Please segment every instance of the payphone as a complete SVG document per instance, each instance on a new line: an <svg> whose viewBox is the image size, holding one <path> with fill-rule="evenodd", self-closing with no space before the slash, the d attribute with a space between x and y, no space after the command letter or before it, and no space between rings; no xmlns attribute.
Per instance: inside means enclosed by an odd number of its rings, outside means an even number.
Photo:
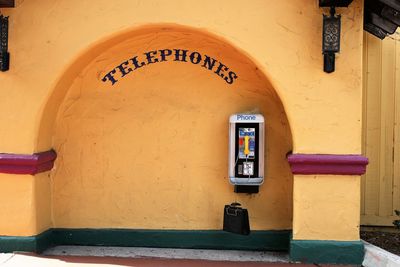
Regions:
<svg viewBox="0 0 400 267"><path fill-rule="evenodd" d="M264 117L260 114L235 114L230 116L229 123L229 174L230 183L236 186L257 186L262 184L264 180Z"/></svg>

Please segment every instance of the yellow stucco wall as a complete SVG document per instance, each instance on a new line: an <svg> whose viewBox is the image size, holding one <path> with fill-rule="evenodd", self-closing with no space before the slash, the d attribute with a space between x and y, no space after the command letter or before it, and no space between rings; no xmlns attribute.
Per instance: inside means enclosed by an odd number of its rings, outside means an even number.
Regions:
<svg viewBox="0 0 400 267"><path fill-rule="evenodd" d="M245 4L241 1L222 1L217 4L213 1L176 1L172 2L154 1L147 3L125 0L119 1L118 5L105 0L101 0L94 4L88 0L57 1L43 0L39 4L33 1L21 1L15 9L3 9L4 14L10 15L10 52L12 56L10 72L0 74L5 90L1 92L1 97L7 99L18 99L18 106L12 101L5 101L0 108L1 113L16 112L11 116L2 118L10 127L6 130L0 131L0 140L8 140L0 144L1 151L24 153L51 148L51 141L46 131L38 137L38 128L48 126L39 124L42 118L42 112L59 79L70 64L91 47L122 32L150 23L175 23L203 29L222 37L250 55L268 76L281 98L291 123L293 134L295 152L316 153L360 153L360 128L361 107L354 103L361 103L362 18L361 1L356 1L347 9L339 9L343 19L341 52L337 60L337 69L333 76L322 71L321 39L321 11L317 1L308 0L296 1L255 1L250 4ZM310 130L319 138L309 135ZM333 112L336 116L327 116ZM51 121L42 121L45 125Z"/></svg>
<svg viewBox="0 0 400 267"><path fill-rule="evenodd" d="M321 38L322 10L318 8L318 2L310 0L294 1L253 1L249 4L242 1L170 1L153 1L149 2L122 0L116 4L107 0L91 1L87 0L31 1L19 1L16 9L3 9L3 13L10 16L10 52L12 57L10 71L0 74L1 87L8 90L0 90L0 121L4 126L0 131L0 151L11 153L30 153L47 150L55 146L60 153L56 168L52 173L52 195L50 191L50 183L42 180L34 182L31 176L22 180L18 175L4 175L2 191L15 188L14 179L21 182L20 188L30 189L42 195L36 198L31 191L16 202L22 207L31 207L23 221L16 225L5 219L0 229L3 234L29 235L50 225L74 227L104 225L119 226L122 220L91 223L90 217L81 218L78 211L73 211L65 199L72 197L75 206L85 193L110 200L114 196L99 193L97 188L86 188L89 192L73 191L83 185L90 185L107 170L100 162L111 137L103 141L106 146L99 150L84 143L84 161L80 161L61 146L67 136L67 145L80 145L78 135L89 142L91 136L96 139L101 134L91 128L77 127L83 125L101 125L95 111L102 109L95 105L92 110L85 110L87 101L96 99L108 89L96 94L94 86L82 91L85 97L69 110L66 106L78 90L78 81L86 82L87 67L105 51L139 35L150 24L181 25L218 37L219 45L234 46L242 55L247 55L266 76L268 81L261 74L259 78L271 94L259 97L241 98L238 94L250 96L254 93L237 90L233 96L222 95L212 100L222 105L223 116L237 109L246 109L256 104L264 112L281 110L273 115L276 122L285 117L275 98L279 96L290 125L294 153L361 154L361 125L362 1L354 1L349 9L337 9L342 15L342 37L341 52L337 57L335 74L327 74L322 71ZM290 145L287 130L281 137L272 123L268 131L284 142L284 146L277 146L278 154L267 154L267 161L276 157L283 165L269 167L263 191L255 197L239 197L243 203L256 210L256 229L290 227L290 179L285 172L276 170L277 176L268 176L274 168L287 170L283 150ZM219 205L234 196L225 178L219 176L226 173L226 147L222 147L226 140L220 138L218 144L219 166L208 179L215 182L220 193L214 201ZM301 234L296 231L295 238L324 236L322 227L314 227L306 212L300 211L294 214L293 227L308 225ZM135 91L120 88L121 96L112 90L110 100L122 101L123 97L132 98ZM346 231L354 239L354 226L330 232L329 239L341 238ZM111 185L117 189L126 186L130 161L122 161L124 183ZM331 180L332 186L350 187L354 185L352 179ZM215 220L193 224L192 228L214 228L219 222ZM182 82L176 93L187 93L198 102L196 91L190 91ZM83 177L72 168L77 163L81 170L93 171L97 175ZM276 211L274 218L267 221L265 212L276 207L284 207L284 211ZM86 124L81 124L61 115L69 112L78 119L80 112ZM138 222L129 217L123 226L139 226L145 223L144 217ZM173 177L171 170L155 170L150 176L154 178L157 172ZM210 185L200 188L198 183L187 184L199 193ZM219 113L213 122L220 128L224 117ZM207 76L207 81L219 88L221 81ZM144 96L152 92L145 90L145 82L141 81L141 90L135 88ZM307 179L298 179L295 184L299 188L307 185ZM328 210L339 208L333 201L325 201ZM124 207L131 205L134 197L126 196ZM153 121L142 130L144 135L157 122ZM353 212L355 207L342 206L347 215ZM166 102L151 100L160 110ZM110 114L104 115L111 121L112 105L106 106ZM228 54L221 54L227 62L235 58ZM135 106L121 106L131 112L137 111ZM121 122L131 118L119 114L117 120ZM315 191L309 191L303 197L312 199ZM203 128L199 132L203 142L207 136ZM129 139L117 130L114 137ZM348 200L359 201L358 194L353 194ZM184 206L181 213L193 219ZM55 208L64 208L70 214L62 214ZM50 196L53 201L52 220L49 202ZM230 99L236 105L230 106L223 100ZM97 158L88 158L92 151L97 153ZM75 131L64 130L63 125L72 127ZM358 223L358 219L351 217L351 225ZM88 77L88 86L96 83ZM30 206L33 200L42 205ZM207 171L194 172L197 177ZM205 102L205 106L213 107L212 102ZM141 173L146 174L145 166L141 166ZM156 66L147 72L155 74ZM232 61L231 65L240 66L239 62ZM267 107L261 104L272 104L276 107ZM185 110L182 100L179 109ZM206 91L210 97L216 92ZM217 210L217 204L212 204L211 208ZM183 144L175 149L184 149ZM118 174L114 169L109 174ZM280 204L270 202L272 198ZM248 82L248 89L254 84ZM204 161L204 155L197 160ZM154 181L147 181L149 187ZM118 152L111 150L112 156ZM182 163L187 158L179 158ZM133 126L127 126L130 132ZM152 89L158 88L154 83Z"/></svg>
<svg viewBox="0 0 400 267"><path fill-rule="evenodd" d="M35 192L34 180L33 176L27 175L21 176L4 174L0 174L0 187L1 195L0 208L1 212L0 227L2 235L32 235L37 233L36 224Z"/></svg>
<svg viewBox="0 0 400 267"><path fill-rule="evenodd" d="M40 233L52 227L53 227L52 218L52 213L51 206L52 208L51 195L51 181L50 172L44 172L46 173L41 173L34 176L35 184L35 207L31 207L35 210L36 219L35 232L31 233L32 235Z"/></svg>
<svg viewBox="0 0 400 267"><path fill-rule="evenodd" d="M330 175L295 175L293 189L293 239L308 240L339 240L346 241L359 239L360 203L360 176Z"/></svg>
<svg viewBox="0 0 400 267"><path fill-rule="evenodd" d="M35 235L44 231L51 227L50 176L48 172L33 176L31 175L20 175L0 174L0 194L1 198L0 209L0 235L13 235L17 236L22 235Z"/></svg>
<svg viewBox="0 0 400 267"><path fill-rule="evenodd" d="M278 97L266 78L251 61L234 48L202 33L174 27L164 28L149 28L105 51L84 68L73 82L60 108L56 122L53 147L59 154L53 174L53 215L55 227L121 227L139 229L220 229L222 224L221 210L225 204L238 201L250 210L252 229L291 229L292 178L285 155L291 150L291 136L285 113ZM227 179L228 151L228 118L232 113L255 111L262 113L266 120L266 155L265 162L267 178L258 195L235 194ZM198 51L203 55L209 55L228 66L238 77L231 85L215 73L198 64L175 61L175 55L169 56L167 61L146 65L124 76L117 72L114 85L109 81L103 82L102 78L117 65L135 56L147 63L144 55L146 51L176 48ZM160 51L154 57L161 61Z"/></svg>

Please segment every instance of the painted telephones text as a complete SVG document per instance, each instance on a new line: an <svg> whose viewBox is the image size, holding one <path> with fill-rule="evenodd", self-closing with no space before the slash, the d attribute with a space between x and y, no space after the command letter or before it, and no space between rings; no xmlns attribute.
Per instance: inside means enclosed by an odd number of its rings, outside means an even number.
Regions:
<svg viewBox="0 0 400 267"><path fill-rule="evenodd" d="M212 72L222 79L228 84L232 84L239 76L227 66L221 62L205 54L200 53L196 51L191 51L183 49L162 49L160 50L154 50L146 52L139 56L135 56L123 62L107 73L102 79L103 82L109 82L112 86L122 78L136 70L145 66L156 63L172 61L177 62L189 63L200 66Z"/></svg>

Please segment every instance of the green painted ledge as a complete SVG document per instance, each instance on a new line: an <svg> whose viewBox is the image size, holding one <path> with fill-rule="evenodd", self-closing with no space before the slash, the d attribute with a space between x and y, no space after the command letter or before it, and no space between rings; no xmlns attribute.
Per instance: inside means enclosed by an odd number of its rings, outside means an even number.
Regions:
<svg viewBox="0 0 400 267"><path fill-rule="evenodd" d="M313 240L292 240L290 242L290 259L292 262L296 262L320 264L338 264L361 265L364 257L364 244L360 241L335 241Z"/></svg>
<svg viewBox="0 0 400 267"><path fill-rule="evenodd" d="M142 230L120 229L70 229L55 228L46 231L36 236L26 237L20 237L0 236L0 252L24 251L35 252L40 252L51 246L58 245L82 245L105 246L149 247L175 248L214 249L227 249L244 250L263 251L267 250L272 251L287 251L289 248L290 234L291 230L265 231L252 231L249 236L244 236L233 234L218 230Z"/></svg>

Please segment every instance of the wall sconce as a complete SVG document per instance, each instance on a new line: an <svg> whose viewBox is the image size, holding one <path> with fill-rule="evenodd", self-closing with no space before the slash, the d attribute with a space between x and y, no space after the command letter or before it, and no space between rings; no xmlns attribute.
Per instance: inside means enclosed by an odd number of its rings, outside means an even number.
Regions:
<svg viewBox="0 0 400 267"><path fill-rule="evenodd" d="M340 52L340 43L341 21L341 16L339 15L335 16L335 7L330 7L330 16L323 15L323 29L322 44L324 59L324 71L331 74L335 69L335 53Z"/></svg>
<svg viewBox="0 0 400 267"><path fill-rule="evenodd" d="M9 70L10 55L8 51L8 17L6 17L2 15L0 15L0 71L4 72L8 70Z"/></svg>

